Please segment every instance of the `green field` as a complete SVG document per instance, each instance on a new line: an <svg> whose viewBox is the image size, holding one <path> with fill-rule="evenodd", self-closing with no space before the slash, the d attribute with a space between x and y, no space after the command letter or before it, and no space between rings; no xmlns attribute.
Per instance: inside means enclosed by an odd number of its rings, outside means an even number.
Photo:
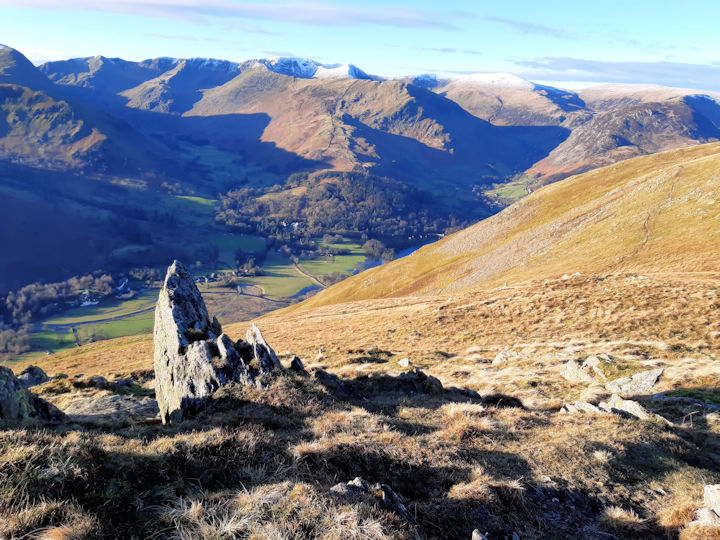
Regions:
<svg viewBox="0 0 720 540"><path fill-rule="evenodd" d="M31 334L32 351L21 356L14 361L29 360L39 357L49 352L56 352L99 340L152 332L154 317L153 309L158 295L157 289L149 289L128 300L111 299L92 306L71 308L37 323L40 330ZM289 258L271 249L266 253L263 268L264 276L241 278L243 284L260 287L268 298L274 299L293 296L305 288L316 284L310 279L299 273ZM347 241L325 246L349 250L348 254L302 260L299 265L308 274L318 277L337 272L351 272L358 263L366 259L359 244ZM215 272L231 271L235 269L234 259L236 250L265 252L267 242L261 237L245 235L217 235L209 239L218 249L219 254ZM218 291L229 290L214 283L201 286L201 290ZM190 204L210 206L209 199L201 199ZM238 301L235 296L227 301ZM199 273L206 274L207 268Z"/></svg>
<svg viewBox="0 0 720 540"><path fill-rule="evenodd" d="M266 249L266 242L264 238L256 236L248 235L223 234L212 237L209 241L219 250L218 259L218 264L215 270L217 272L224 272L236 270L235 259L235 255L238 250L246 252L255 252L259 254L264 253Z"/></svg>
<svg viewBox="0 0 720 540"><path fill-rule="evenodd" d="M298 273L291 261L286 257L274 251L268 251L263 269L266 275L256 277L244 278L245 282L261 287L267 296L274 297L285 297L294 295L304 288L313 285L312 281Z"/></svg>
<svg viewBox="0 0 720 540"><path fill-rule="evenodd" d="M79 307L67 310L42 321L41 325L51 324L54 325L68 325L124 316L135 312L154 307L158 294L157 290L146 291L131 299L127 300L116 300L104 301L97 305L93 306Z"/></svg>
<svg viewBox="0 0 720 540"><path fill-rule="evenodd" d="M524 176L507 183L499 184L493 184L493 189L485 192L488 195L497 198L505 204L510 204L528 195L528 186L532 183L532 179Z"/></svg>
<svg viewBox="0 0 720 540"><path fill-rule="evenodd" d="M341 249L351 250L348 255L338 255L326 257L319 257L314 259L304 260L300 261L300 266L307 272L316 277L338 272L346 272L351 273L357 264L366 261L366 256L358 244L350 242L342 242L344 243L329 244L326 246Z"/></svg>

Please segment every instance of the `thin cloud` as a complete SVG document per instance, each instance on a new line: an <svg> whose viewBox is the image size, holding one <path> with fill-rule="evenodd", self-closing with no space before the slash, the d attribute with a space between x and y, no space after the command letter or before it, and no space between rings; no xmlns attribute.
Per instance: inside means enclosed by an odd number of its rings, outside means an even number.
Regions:
<svg viewBox="0 0 720 540"><path fill-rule="evenodd" d="M470 55L483 55L484 53L480 51L474 50L462 50L463 54Z"/></svg>
<svg viewBox="0 0 720 540"><path fill-rule="evenodd" d="M563 30L559 29L535 24L520 20L489 16L484 16L483 20L507 26L512 28L524 34L531 34L564 39L572 38L572 35Z"/></svg>
<svg viewBox="0 0 720 540"><path fill-rule="evenodd" d="M288 22L321 26L334 25L346 26L362 24L404 27L427 28L449 28L453 27L437 12L398 6L385 6L381 9L337 5L325 2L301 2L293 1L282 3L239 2L230 0L101 0L64 0L60 3L55 0L0 0L0 5L29 8L98 11L121 13L152 17L170 18L202 22L214 17L229 17Z"/></svg>
<svg viewBox="0 0 720 540"><path fill-rule="evenodd" d="M699 89L711 91L720 91L720 66L713 64L696 64L664 61L654 62L616 62L564 57L546 57L532 60L516 61L517 65L527 69L517 74L522 77L533 80L537 79L563 81L593 81L610 83L657 84L668 86Z"/></svg>

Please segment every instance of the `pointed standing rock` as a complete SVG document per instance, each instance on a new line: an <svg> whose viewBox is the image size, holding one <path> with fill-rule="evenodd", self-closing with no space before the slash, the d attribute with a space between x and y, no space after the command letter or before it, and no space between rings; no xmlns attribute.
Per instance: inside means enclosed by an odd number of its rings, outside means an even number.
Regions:
<svg viewBox="0 0 720 540"><path fill-rule="evenodd" d="M251 329L246 332L246 341L252 346L254 357L258 362L263 373L270 373L274 368L283 368L273 349L265 341L259 328L254 323Z"/></svg>
<svg viewBox="0 0 720 540"><path fill-rule="evenodd" d="M222 386L231 381L247 384L255 384L255 374L250 366L253 357L259 361L261 373L268 373L279 363L272 348L267 344L256 326L247 334L253 338L249 344L241 341L236 344L223 332L216 318L211 319L191 274L176 260L169 268L156 305L154 335L154 365L156 381L156 397L163 423L182 421L185 416L201 409L209 398Z"/></svg>

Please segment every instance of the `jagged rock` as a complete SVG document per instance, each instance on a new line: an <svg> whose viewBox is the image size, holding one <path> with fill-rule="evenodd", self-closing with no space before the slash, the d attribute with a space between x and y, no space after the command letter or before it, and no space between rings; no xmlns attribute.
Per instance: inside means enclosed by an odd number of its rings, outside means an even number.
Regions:
<svg viewBox="0 0 720 540"><path fill-rule="evenodd" d="M650 392L657 382L664 370L663 368L658 368L634 374L632 377L628 377L617 379L606 384L605 387L608 391L624 395L646 394Z"/></svg>
<svg viewBox="0 0 720 540"><path fill-rule="evenodd" d="M697 525L707 527L720 527L720 516L715 512L712 509L703 507L697 510L695 517L695 520L690 524Z"/></svg>
<svg viewBox="0 0 720 540"><path fill-rule="evenodd" d="M8 367L0 366L0 420L9 423L27 420L59 421L64 419L64 414L54 406L30 392Z"/></svg>
<svg viewBox="0 0 720 540"><path fill-rule="evenodd" d="M483 534L477 529L474 529L472 533L471 540L488 540L486 536Z"/></svg>
<svg viewBox="0 0 720 540"><path fill-rule="evenodd" d="M50 379L42 369L36 366L30 365L16 378L27 388L28 388L42 384L50 380Z"/></svg>
<svg viewBox="0 0 720 540"><path fill-rule="evenodd" d="M573 414L581 412L592 414L602 414L605 412L598 407L590 403L581 401L577 401L571 404L565 404L560 411L569 414Z"/></svg>
<svg viewBox="0 0 720 540"><path fill-rule="evenodd" d="M604 411L609 412L643 420L658 420L664 423L671 424L668 420L661 416L651 413L636 401L624 399L617 394L613 394L608 402L602 402L597 406Z"/></svg>
<svg viewBox="0 0 720 540"><path fill-rule="evenodd" d="M246 337L246 341L252 346L255 359L259 362L262 373L270 373L273 369L282 367L273 349L267 344L262 335L259 328L254 323L251 329L247 331Z"/></svg>
<svg viewBox="0 0 720 540"><path fill-rule="evenodd" d="M720 483L713 485L706 485L704 488L704 506L697 511L695 518L692 524L701 526L720 527Z"/></svg>
<svg viewBox="0 0 720 540"><path fill-rule="evenodd" d="M656 420L668 424L672 424L668 420L661 416L648 411L636 401L623 399L618 394L613 394L608 402L600 402L597 406L588 402L578 401L566 404L562 407L560 412L571 414L575 414L581 412L593 414L617 414L621 416L645 420Z"/></svg>
<svg viewBox="0 0 720 540"><path fill-rule="evenodd" d="M290 366L290 370L303 376L309 376L309 374L306 370L300 358L295 356L291 362Z"/></svg>
<svg viewBox="0 0 720 540"><path fill-rule="evenodd" d="M405 517L409 517L409 513L403 503L401 498L393 491L391 487L385 484L375 484L372 489L376 491L381 490L381 499L387 508L399 515Z"/></svg>
<svg viewBox="0 0 720 540"><path fill-rule="evenodd" d="M109 394L97 396L80 395L73 394L72 399L66 406L61 405L65 414L73 421L84 422L97 422L140 421L155 418L158 412L158 406L155 400L150 397L140 396Z"/></svg>
<svg viewBox="0 0 720 540"><path fill-rule="evenodd" d="M716 484L714 485L706 485L704 488L704 506L713 509L720 516L720 484Z"/></svg>
<svg viewBox="0 0 720 540"><path fill-rule="evenodd" d="M337 375L329 373L319 368L315 373L316 380L328 390L332 394L343 399L355 399L364 401L368 400L350 384L339 379Z"/></svg>
<svg viewBox="0 0 720 540"><path fill-rule="evenodd" d="M435 377L426 374L418 368L414 368L413 370L403 373L398 376L398 381L410 383L416 393L427 394L439 394L443 392L444 388L440 380Z"/></svg>
<svg viewBox="0 0 720 540"><path fill-rule="evenodd" d="M594 377L587 367L583 365L579 365L576 361L571 359L562 366L560 374L563 378L570 382L594 382Z"/></svg>
<svg viewBox="0 0 720 540"><path fill-rule="evenodd" d="M260 331L255 324L248 334L250 341L234 343L223 331L216 318L210 318L203 300L191 274L176 260L169 268L157 302L155 314L154 341L155 346L154 363L156 382L156 396L163 423L181 421L184 416L198 411L204 406L208 398L222 386L231 381L247 384L254 384L256 378L250 364L253 359L258 361L262 374L269 374L273 367L279 364L274 352L264 340Z"/></svg>

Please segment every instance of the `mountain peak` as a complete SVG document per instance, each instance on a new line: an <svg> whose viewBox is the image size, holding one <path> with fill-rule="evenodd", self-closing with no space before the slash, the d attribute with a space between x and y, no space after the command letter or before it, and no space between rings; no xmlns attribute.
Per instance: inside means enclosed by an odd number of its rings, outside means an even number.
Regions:
<svg viewBox="0 0 720 540"><path fill-rule="evenodd" d="M534 87L533 83L515 75L509 73L499 72L490 72L486 73L476 73L456 78L452 83L459 84L468 84L482 86L487 86L497 88L507 88L530 89Z"/></svg>
<svg viewBox="0 0 720 540"><path fill-rule="evenodd" d="M15 84L37 90L47 90L51 85L50 81L19 51L6 45L0 45L0 83L4 83Z"/></svg>
<svg viewBox="0 0 720 540"><path fill-rule="evenodd" d="M374 79L369 75L356 66L348 63L324 64L308 58L292 57L272 57L270 58L249 60L243 64L252 67L262 67L279 74L299 78L310 79L314 78L319 79L339 79L343 78L358 79Z"/></svg>

